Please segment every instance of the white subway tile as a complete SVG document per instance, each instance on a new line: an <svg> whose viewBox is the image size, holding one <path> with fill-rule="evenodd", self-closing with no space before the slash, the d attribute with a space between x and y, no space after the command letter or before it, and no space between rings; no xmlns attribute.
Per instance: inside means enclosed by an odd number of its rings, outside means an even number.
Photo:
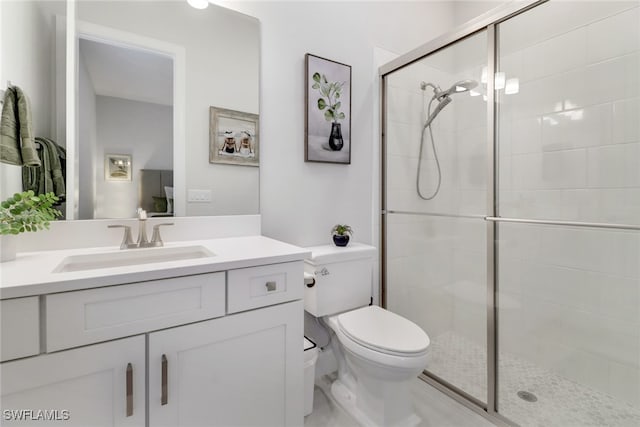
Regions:
<svg viewBox="0 0 640 427"><path fill-rule="evenodd" d="M598 289L599 293L598 298L598 303L595 308L600 315L614 318L637 324L638 329L640 330L640 280L621 277L615 275L591 272L586 272L585 282Z"/></svg>
<svg viewBox="0 0 640 427"><path fill-rule="evenodd" d="M586 188L587 176L586 151L582 150L569 150L537 154L537 153L517 155L513 156L512 172L513 188L522 190L543 189L582 188Z"/></svg>
<svg viewBox="0 0 640 427"><path fill-rule="evenodd" d="M634 143L630 144L621 144L604 147L592 148L588 149L588 184L591 188L614 187L640 187L640 143Z"/></svg>
<svg viewBox="0 0 640 427"><path fill-rule="evenodd" d="M588 58L589 62L597 62L636 51L640 49L640 8L637 7L590 24L587 28L587 42Z"/></svg>
<svg viewBox="0 0 640 427"><path fill-rule="evenodd" d="M505 156L499 158L495 166L497 170L498 184L498 188L502 191L509 191L512 187L512 158L509 156Z"/></svg>
<svg viewBox="0 0 640 427"><path fill-rule="evenodd" d="M640 98L634 98L625 100L618 101L613 104L613 142L617 143L636 142L640 141Z"/></svg>
<svg viewBox="0 0 640 427"><path fill-rule="evenodd" d="M612 137L612 104L603 104L545 115L542 118L542 147L544 151L549 151L605 145L610 144Z"/></svg>
<svg viewBox="0 0 640 427"><path fill-rule="evenodd" d="M518 259L538 259L540 250L540 236L539 227L521 224L499 223L498 226L499 237L498 244L500 256L506 255Z"/></svg>
<svg viewBox="0 0 640 427"><path fill-rule="evenodd" d="M608 102L631 98L637 98L640 91L640 53L636 52L631 54L609 60L588 66L586 70L586 85L584 93L580 98L584 97L586 104L595 104Z"/></svg>
<svg viewBox="0 0 640 427"><path fill-rule="evenodd" d="M523 80L530 80L554 74L561 73L582 66L586 64L586 29L582 27L557 36L523 50L522 55L523 60L522 75Z"/></svg>
<svg viewBox="0 0 640 427"><path fill-rule="evenodd" d="M538 117L526 117L520 119L514 120L511 124L512 143L511 148L513 154L537 153L541 151L541 139L542 135L541 128L541 119Z"/></svg>
<svg viewBox="0 0 640 427"><path fill-rule="evenodd" d="M608 188L606 189L595 189L587 190L589 194L588 199L594 204L594 208L584 211L583 217L588 218L587 221L622 224L640 224L640 188L613 189Z"/></svg>
<svg viewBox="0 0 640 427"><path fill-rule="evenodd" d="M592 229L582 229L574 227L542 226L536 226L537 230L540 236L539 250L537 256L541 263L550 264L572 268L605 273L635 279L640 278L640 233L631 231Z"/></svg>
<svg viewBox="0 0 640 427"><path fill-rule="evenodd" d="M411 124L388 121L387 123L386 136L386 149L387 155L403 156L417 158L419 151L421 127L417 124Z"/></svg>
<svg viewBox="0 0 640 427"><path fill-rule="evenodd" d="M424 112L422 104L422 93L415 91L410 91L405 89L390 87L387 91L387 99L386 112L388 121L411 124L419 124L423 122Z"/></svg>
<svg viewBox="0 0 640 427"><path fill-rule="evenodd" d="M415 188L415 182L417 170L418 159L414 158L394 155L387 155L387 189L391 192L395 189L400 189Z"/></svg>
<svg viewBox="0 0 640 427"><path fill-rule="evenodd" d="M456 193L457 198L454 202L457 207L456 213L463 215L487 215L487 200L486 189L481 189L479 190L457 190Z"/></svg>
<svg viewBox="0 0 640 427"><path fill-rule="evenodd" d="M579 310L596 312L600 295L598 283L585 280L586 271L581 270L539 263L530 266L528 275L524 278L522 291L523 295L530 296Z"/></svg>

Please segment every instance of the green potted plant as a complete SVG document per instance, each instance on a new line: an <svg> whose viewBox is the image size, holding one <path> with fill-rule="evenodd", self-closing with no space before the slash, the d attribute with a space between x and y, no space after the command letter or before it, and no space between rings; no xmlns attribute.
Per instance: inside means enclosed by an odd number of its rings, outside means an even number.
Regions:
<svg viewBox="0 0 640 427"><path fill-rule="evenodd" d="M344 225L338 224L333 227L332 232L331 230L334 243L337 246L343 247L347 245L353 232L352 228L348 225L344 224Z"/></svg>
<svg viewBox="0 0 640 427"><path fill-rule="evenodd" d="M2 262L15 259L16 253L16 245L15 236L23 232L33 232L44 229L48 229L50 222L61 216L61 212L52 206L60 199L52 192L37 196L30 190L21 193L17 193L7 199L0 204L0 239L1 243L0 252L0 257Z"/></svg>
<svg viewBox="0 0 640 427"><path fill-rule="evenodd" d="M317 106L319 110L324 111L325 120L332 123L332 127L329 139L329 145L332 150L336 151L340 151L344 144L341 129L341 124L338 122L346 117L340 110L342 104L340 100L343 87L346 82L329 82L325 75L315 72L312 77L314 82L312 88L318 90L321 96L317 101Z"/></svg>

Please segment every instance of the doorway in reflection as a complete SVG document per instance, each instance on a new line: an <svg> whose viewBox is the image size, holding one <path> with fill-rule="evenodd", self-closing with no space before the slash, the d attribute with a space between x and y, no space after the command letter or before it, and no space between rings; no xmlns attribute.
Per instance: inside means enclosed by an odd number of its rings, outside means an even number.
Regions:
<svg viewBox="0 0 640 427"><path fill-rule="evenodd" d="M141 207L149 212L151 216L173 216L173 58L161 53L124 46L110 41L79 38L78 63L78 198L75 206L77 219L128 218L134 216L136 209Z"/></svg>

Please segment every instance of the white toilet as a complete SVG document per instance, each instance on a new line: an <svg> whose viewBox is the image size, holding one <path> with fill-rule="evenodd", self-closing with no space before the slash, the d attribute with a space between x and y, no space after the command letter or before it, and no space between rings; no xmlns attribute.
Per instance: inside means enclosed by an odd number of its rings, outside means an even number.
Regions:
<svg viewBox="0 0 640 427"><path fill-rule="evenodd" d="M376 252L375 247L354 243L346 247L326 246L311 247L312 255L305 263L305 272L314 275L315 284L305 286L305 311L324 322L332 331L331 347L338 361L338 379L331 385L331 391L336 400L364 426L416 426L421 420L414 412L409 389L410 384L426 367L429 342L429 337L420 327L407 319L376 306L371 306L373 263Z"/></svg>

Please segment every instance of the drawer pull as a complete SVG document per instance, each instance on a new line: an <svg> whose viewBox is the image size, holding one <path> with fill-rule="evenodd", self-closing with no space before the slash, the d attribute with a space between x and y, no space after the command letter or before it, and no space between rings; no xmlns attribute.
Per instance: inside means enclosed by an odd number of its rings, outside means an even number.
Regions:
<svg viewBox="0 0 640 427"><path fill-rule="evenodd" d="M168 374L168 362L167 358L165 354L162 355L161 370L161 405L166 405L168 402L168 378L167 380Z"/></svg>
<svg viewBox="0 0 640 427"><path fill-rule="evenodd" d="M276 290L276 282L274 281L269 281L265 284L267 291L267 292L271 292Z"/></svg>
<svg viewBox="0 0 640 427"><path fill-rule="evenodd" d="M129 417L133 415L133 371L132 364L128 362L126 370L126 417Z"/></svg>

